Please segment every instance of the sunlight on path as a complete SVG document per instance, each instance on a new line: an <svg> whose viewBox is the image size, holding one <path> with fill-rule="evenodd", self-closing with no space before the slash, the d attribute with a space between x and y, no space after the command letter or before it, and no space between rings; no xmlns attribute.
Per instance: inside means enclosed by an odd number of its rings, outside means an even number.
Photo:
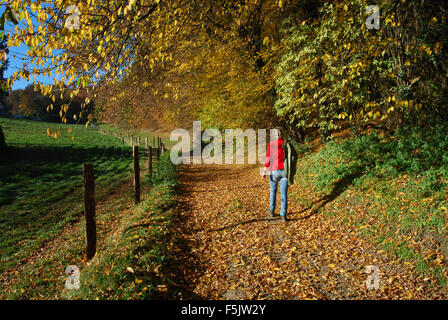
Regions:
<svg viewBox="0 0 448 320"><path fill-rule="evenodd" d="M414 295L411 272L403 268L402 264L392 260L384 253L356 237L352 231L331 223L331 219L325 218L320 213L311 215L309 210L300 207L290 199L288 209L290 222L283 224L276 213L275 219L268 218L267 211L269 199L269 181L261 179L258 167L239 165L183 165L179 213L181 221L180 231L188 249L181 258L187 289L181 298L228 299L355 299L422 298ZM365 268L370 265L378 266L380 273L380 290L367 290L365 282L368 276ZM300 194L298 187L294 185L289 192Z"/></svg>

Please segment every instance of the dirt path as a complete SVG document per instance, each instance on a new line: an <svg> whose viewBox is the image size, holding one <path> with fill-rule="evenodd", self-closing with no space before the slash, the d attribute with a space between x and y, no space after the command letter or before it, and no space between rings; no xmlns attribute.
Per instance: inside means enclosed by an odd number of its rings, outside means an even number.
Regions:
<svg viewBox="0 0 448 320"><path fill-rule="evenodd" d="M179 209L179 230L186 246L185 251L178 259L184 275L181 298L212 299L352 299L423 298L416 289L410 266L393 260L386 254L356 236L353 231L337 225L330 219L299 206L290 198L288 210L290 221L284 225L276 214L275 219L268 219L267 212L269 197L269 182L261 179L258 167L231 165L188 165L182 167L181 191ZM378 266L380 273L380 290L367 290L365 282L368 276L365 268L370 265ZM290 188L290 194L304 192L295 185Z"/></svg>

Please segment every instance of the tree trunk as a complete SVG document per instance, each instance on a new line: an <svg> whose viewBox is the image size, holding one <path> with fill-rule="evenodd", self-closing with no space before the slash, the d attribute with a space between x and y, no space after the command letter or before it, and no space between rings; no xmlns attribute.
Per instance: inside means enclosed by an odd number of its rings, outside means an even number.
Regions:
<svg viewBox="0 0 448 320"><path fill-rule="evenodd" d="M94 168L92 163L87 163L83 165L84 185L84 208L86 223L86 251L87 261L93 258L96 252L97 235L96 234L96 220L95 215L96 215L95 192L95 183Z"/></svg>
<svg viewBox="0 0 448 320"><path fill-rule="evenodd" d="M137 146L133 146L133 150L134 168L134 179L135 199L135 204L138 204L140 201L140 175L139 156L139 147Z"/></svg>
<svg viewBox="0 0 448 320"><path fill-rule="evenodd" d="M3 131L2 132L2 128L0 125L0 153L4 152L5 150L6 152L7 146L5 141L5 137Z"/></svg>

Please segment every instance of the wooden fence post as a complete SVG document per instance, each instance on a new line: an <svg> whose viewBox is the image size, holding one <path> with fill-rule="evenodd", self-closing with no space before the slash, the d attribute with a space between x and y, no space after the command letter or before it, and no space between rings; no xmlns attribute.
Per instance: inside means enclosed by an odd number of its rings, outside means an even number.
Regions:
<svg viewBox="0 0 448 320"><path fill-rule="evenodd" d="M152 151L153 149L150 145L148 148L148 165L149 175L152 176Z"/></svg>
<svg viewBox="0 0 448 320"><path fill-rule="evenodd" d="M165 147L163 143L161 143L161 154L162 156L165 152Z"/></svg>
<svg viewBox="0 0 448 320"><path fill-rule="evenodd" d="M147 149L148 147L148 137L145 137L145 145Z"/></svg>
<svg viewBox="0 0 448 320"><path fill-rule="evenodd" d="M138 146L133 146L134 169L134 178L135 198L135 202L137 205L140 201L140 176L139 157L139 150Z"/></svg>
<svg viewBox="0 0 448 320"><path fill-rule="evenodd" d="M96 232L95 209L95 185L94 168L92 163L87 163L83 165L84 183L84 207L86 223L86 252L87 260L93 258L96 252Z"/></svg>
<svg viewBox="0 0 448 320"><path fill-rule="evenodd" d="M7 148L6 141L5 143L5 138L4 134L2 130L2 128L0 125L0 153L6 150Z"/></svg>

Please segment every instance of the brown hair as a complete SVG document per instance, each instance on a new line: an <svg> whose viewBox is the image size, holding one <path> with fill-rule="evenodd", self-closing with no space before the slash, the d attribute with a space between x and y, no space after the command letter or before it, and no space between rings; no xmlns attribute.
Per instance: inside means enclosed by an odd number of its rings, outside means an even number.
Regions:
<svg viewBox="0 0 448 320"><path fill-rule="evenodd" d="M275 133L276 132L278 140L279 139L283 139L284 137L282 128L278 127L275 127L272 129Z"/></svg>

